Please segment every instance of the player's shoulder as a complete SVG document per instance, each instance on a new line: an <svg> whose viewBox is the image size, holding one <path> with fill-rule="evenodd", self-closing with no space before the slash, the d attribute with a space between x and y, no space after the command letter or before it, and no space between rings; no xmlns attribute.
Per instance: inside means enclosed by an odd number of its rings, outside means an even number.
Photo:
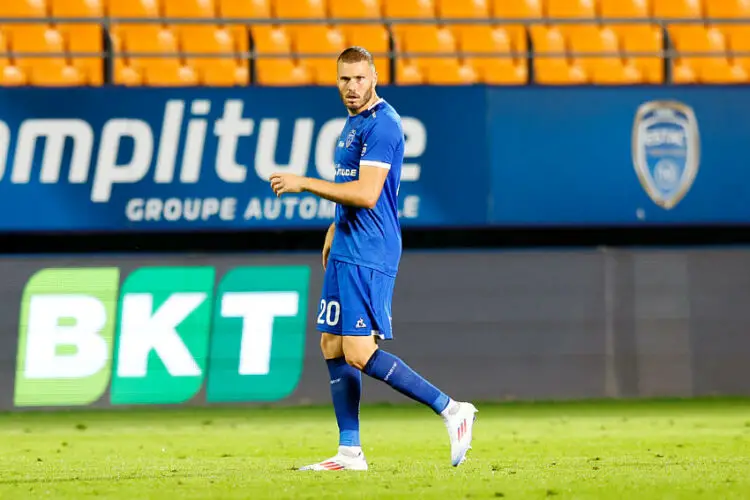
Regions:
<svg viewBox="0 0 750 500"><path fill-rule="evenodd" d="M390 133L396 135L402 134L402 126L401 117L392 105L382 98L371 110L366 122L368 129L377 131L379 133Z"/></svg>

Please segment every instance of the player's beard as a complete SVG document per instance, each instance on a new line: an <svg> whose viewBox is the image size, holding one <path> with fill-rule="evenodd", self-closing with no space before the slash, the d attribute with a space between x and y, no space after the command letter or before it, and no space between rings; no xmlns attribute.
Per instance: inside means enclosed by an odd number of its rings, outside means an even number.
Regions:
<svg viewBox="0 0 750 500"><path fill-rule="evenodd" d="M357 99L351 105L347 98L347 94L345 93L342 94L342 99L346 107L353 113L361 112L363 107L368 103L369 103L372 98L374 90L374 85L371 85L369 89L365 91L361 98Z"/></svg>

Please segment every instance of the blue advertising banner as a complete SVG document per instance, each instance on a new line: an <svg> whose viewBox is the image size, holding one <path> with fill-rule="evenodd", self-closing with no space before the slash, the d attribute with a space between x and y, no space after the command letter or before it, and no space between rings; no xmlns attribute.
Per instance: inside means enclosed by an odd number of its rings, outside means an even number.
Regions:
<svg viewBox="0 0 750 500"><path fill-rule="evenodd" d="M379 91L402 115L406 147L400 195L400 216L404 227L561 226L613 226L659 224L750 224L750 88L708 86L634 87L385 87ZM273 171L290 172L331 180L334 172L333 153L347 115L334 88L153 89L114 88L0 89L0 231L171 231L197 229L235 230L324 228L333 220L334 204L307 194L275 198L266 180Z"/></svg>
<svg viewBox="0 0 750 500"><path fill-rule="evenodd" d="M155 89L94 88L50 89L0 89L0 231L92 231L280 228L324 228L333 220L334 204L306 194L275 197L266 179L275 171L288 172L333 180L333 153L347 115L335 88ZM489 161L484 143L485 123L476 113L484 107L484 90L476 88L447 95L460 98L461 106L451 107L449 119L439 90L389 89L381 94L401 113L405 139L405 155L400 192L400 212L403 226L454 226L486 224L489 187Z"/></svg>
<svg viewBox="0 0 750 500"><path fill-rule="evenodd" d="M646 87L541 89L537 88L488 89L489 130L492 171L492 208L489 224L505 226L553 226L750 223L750 87Z"/></svg>

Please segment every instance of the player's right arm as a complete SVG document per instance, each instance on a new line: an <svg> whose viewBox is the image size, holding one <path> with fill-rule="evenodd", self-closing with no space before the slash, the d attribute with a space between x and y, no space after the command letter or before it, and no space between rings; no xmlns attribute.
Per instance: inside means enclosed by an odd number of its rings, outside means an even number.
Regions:
<svg viewBox="0 0 750 500"><path fill-rule="evenodd" d="M322 257L323 267L325 271L327 264L328 258L330 253L334 235L335 231L335 222L329 226L326 234L323 248Z"/></svg>

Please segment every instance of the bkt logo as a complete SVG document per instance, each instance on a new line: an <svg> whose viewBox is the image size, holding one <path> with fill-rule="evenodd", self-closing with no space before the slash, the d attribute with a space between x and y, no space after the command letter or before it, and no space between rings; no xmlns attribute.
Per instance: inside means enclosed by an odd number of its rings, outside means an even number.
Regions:
<svg viewBox="0 0 750 500"><path fill-rule="evenodd" d="M316 175L331 182L335 179L334 160L335 148L346 118L336 118L321 122L305 116L283 124L278 118L255 119L244 116L245 102L234 98L218 103L207 99L185 100L174 99L166 101L163 113L149 114L147 120L134 118L111 118L97 130L84 118L39 118L23 120L13 132L6 122L0 121L0 179L4 179L8 170L11 184L24 185L37 178L42 185L65 182L65 168L68 162L67 183L90 186L89 199L94 203L107 203L125 198L123 210L129 221L188 220L206 220L213 217L223 220L291 218L312 219L333 217L333 204L320 202L317 197L290 197L280 200L271 194L266 183L272 172L285 172L300 175ZM402 123L405 136L405 156L401 181L410 182L419 180L421 169L418 159L424 154L427 142L426 129L420 120L404 116ZM148 193L165 193L169 195L141 199L143 189L124 191L117 196L118 187L134 184L148 185ZM246 191L262 195L246 199L226 195L238 192L227 187L241 184ZM288 133L291 129L291 140L279 140L280 132ZM211 106L223 106L220 116ZM194 185L199 185L201 195L196 195ZM87 110L99 114L107 111Z"/></svg>
<svg viewBox="0 0 750 500"><path fill-rule="evenodd" d="M120 287L120 268L47 268L35 274L26 285L22 300L14 400L16 406L65 406L86 405L99 401L109 388L109 403L114 404L178 404L191 400L206 382L206 401L211 402L250 401L272 401L286 397L295 389L301 376L309 275L308 267L239 267L228 271L215 288L216 272L213 267L144 267L131 272Z"/></svg>

